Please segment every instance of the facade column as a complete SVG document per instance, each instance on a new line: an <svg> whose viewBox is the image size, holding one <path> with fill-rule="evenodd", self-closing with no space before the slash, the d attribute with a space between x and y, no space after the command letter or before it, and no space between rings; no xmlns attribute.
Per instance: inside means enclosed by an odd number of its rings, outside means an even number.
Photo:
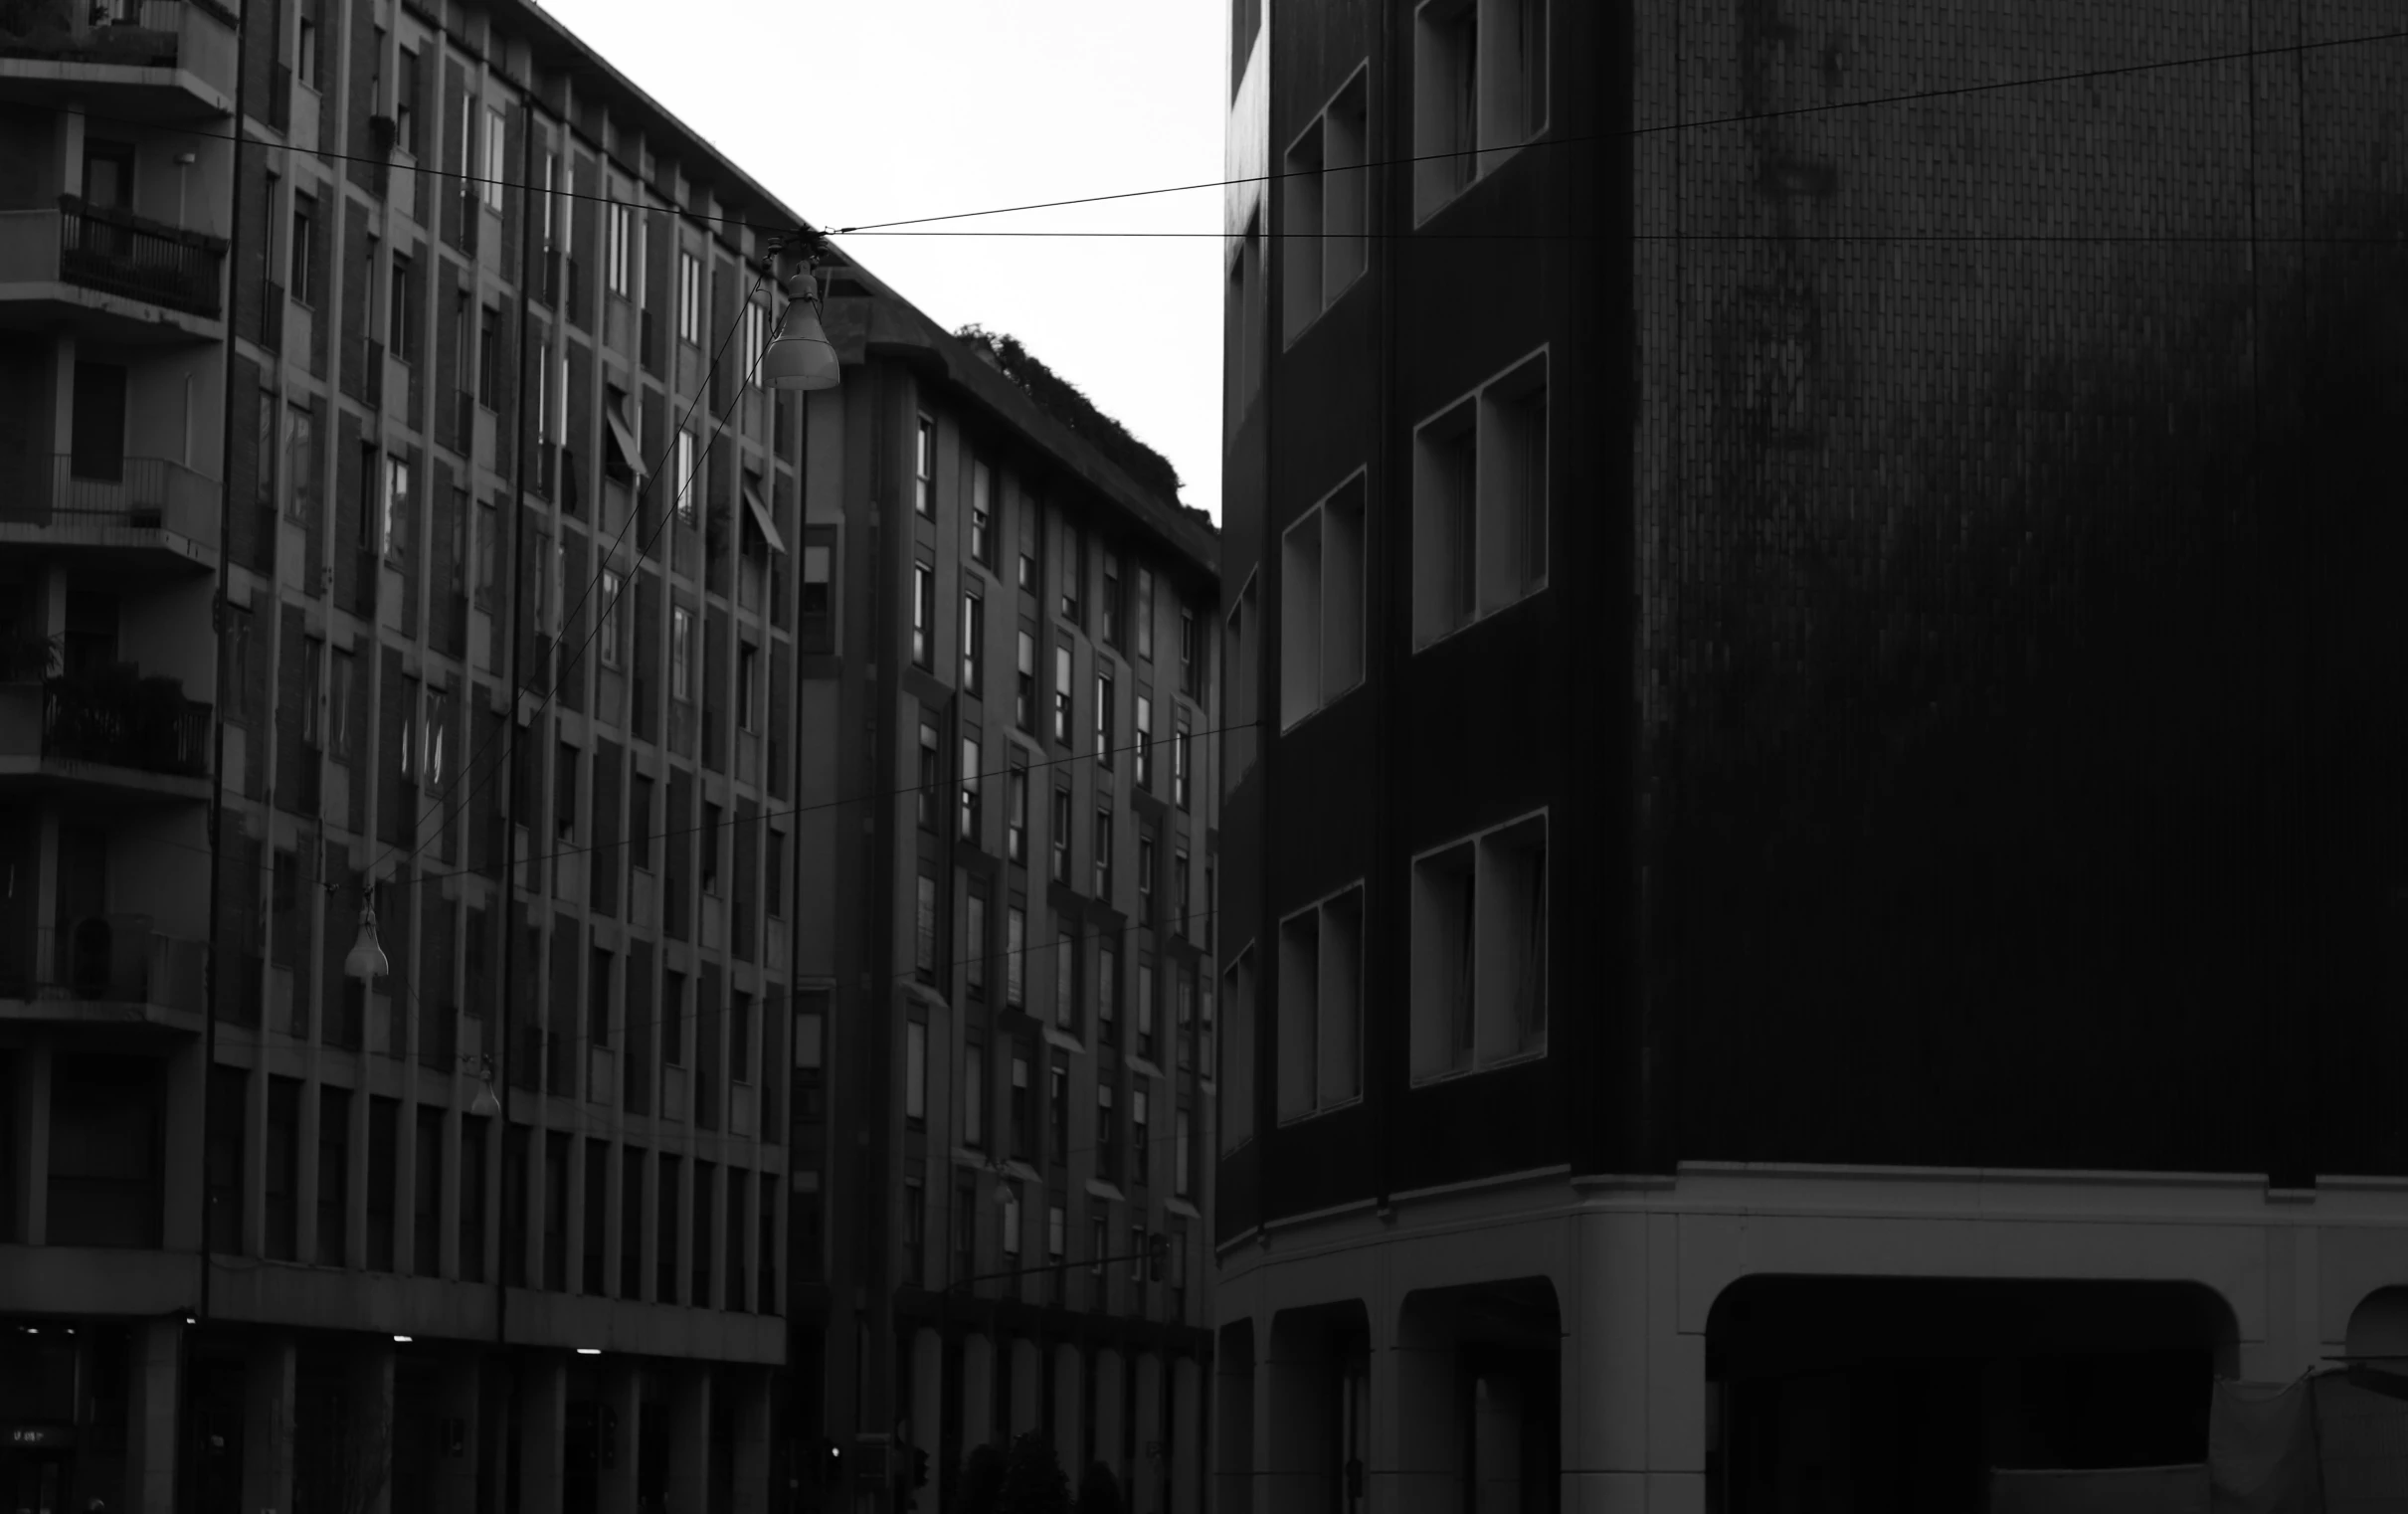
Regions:
<svg viewBox="0 0 2408 1514"><path fill-rule="evenodd" d="M2292 1382L2316 1365L2324 1352L2316 1309L2321 1235L2314 1226L2267 1227L2262 1231L2265 1254L2265 1339L2239 1341L2238 1357L2241 1381L2274 1385Z"/></svg>
<svg viewBox="0 0 2408 1514"><path fill-rule="evenodd" d="M1176 1357L1172 1367L1172 1437L1168 1450L1171 1473L1171 1514L1201 1514L1204 1472L1203 1443L1204 1420L1201 1366L1192 1355Z"/></svg>
<svg viewBox="0 0 2408 1514"><path fill-rule="evenodd" d="M1054 1347L1053 1404L1054 1441L1056 1455L1065 1470L1074 1497L1088 1469L1081 1453L1084 1445L1081 1385L1084 1365L1079 1347L1064 1342Z"/></svg>
<svg viewBox="0 0 2408 1514"><path fill-rule="evenodd" d="M712 1380L706 1369L690 1368L672 1371L668 1385L669 1448L663 1497L668 1514L705 1514L708 1508L709 1461ZM521 1514L537 1514L529 1509Z"/></svg>
<svg viewBox="0 0 2408 1514"><path fill-rule="evenodd" d="M147 1320L136 1323L130 1333L127 1373L127 1462L123 1499L129 1514L173 1514L177 1483L180 1367L183 1325L180 1316L165 1320Z"/></svg>
<svg viewBox="0 0 2408 1514"><path fill-rule="evenodd" d="M1037 1430L1042 1424L1042 1365L1040 1349L1035 1342L1023 1338L1014 1341L1011 1348L1012 1392L1012 1432L1014 1436Z"/></svg>
<svg viewBox="0 0 2408 1514"><path fill-rule="evenodd" d="M391 1489L395 1424L395 1351L389 1338L369 1336L347 1360L351 1421L347 1428L356 1460L345 1467L363 1496L357 1514L392 1514Z"/></svg>
<svg viewBox="0 0 2408 1514"><path fill-rule="evenodd" d="M1416 1308L1408 1298L1402 1305L1387 1350L1375 1350L1373 1366L1374 1440L1369 1488L1375 1506L1384 1503L1403 1514L1450 1514L1462 1506L1462 1459L1454 1417L1455 1357L1452 1338L1428 1307Z"/></svg>
<svg viewBox="0 0 2408 1514"><path fill-rule="evenodd" d="M962 1451L965 1460L971 1450L996 1439L994 1417L995 1346L991 1337L981 1332L971 1332L964 1337L961 1356Z"/></svg>
<svg viewBox="0 0 2408 1514"><path fill-rule="evenodd" d="M21 1048L16 1057L17 1086L14 1092L14 1132L16 1213L13 1217L13 1238L27 1245L41 1245L47 1242L47 1187L51 1120L52 1054L50 1046L38 1043Z"/></svg>
<svg viewBox="0 0 2408 1514"><path fill-rule="evenodd" d="M912 1399L909 1409L909 1438L912 1445L929 1453L928 1486L917 1491L918 1507L925 1512L945 1509L943 1497L943 1470L936 1458L942 1431L944 1396L948 1386L944 1380L944 1348L942 1335L934 1328L922 1327L915 1333L912 1343Z"/></svg>
<svg viewBox="0 0 2408 1514"><path fill-rule="evenodd" d="M1135 1361L1135 1404L1137 1452L1128 1489L1129 1514L1168 1514L1160 1505L1160 1457L1167 1448L1159 1447L1164 1369L1160 1356L1152 1352L1139 1353Z"/></svg>
<svg viewBox="0 0 2408 1514"><path fill-rule="evenodd" d="M769 1373L761 1368L730 1368L720 1376L720 1389L735 1394L734 1419L732 1514L769 1514L772 1427Z"/></svg>
<svg viewBox="0 0 2408 1514"><path fill-rule="evenodd" d="M439 1460L430 1480L436 1505L430 1514L474 1514L476 1503L475 1471L479 1457L478 1444L482 1428L479 1407L479 1366L472 1361L445 1361L438 1371L435 1409L438 1419L436 1454Z"/></svg>
<svg viewBox="0 0 2408 1514"><path fill-rule="evenodd" d="M1110 1467L1121 1483L1125 1497L1131 1478L1131 1469L1124 1455L1128 1407L1124 1404L1125 1382L1122 1358L1116 1350L1106 1347L1097 1350L1094 1366L1096 1384L1094 1399L1096 1459Z"/></svg>
<svg viewBox="0 0 2408 1514"><path fill-rule="evenodd" d="M567 1399L567 1363L555 1354L531 1352L522 1357L519 1366L519 1514L563 1514L563 1484Z"/></svg>
<svg viewBox="0 0 2408 1514"><path fill-rule="evenodd" d="M1573 1288L1558 1300L1564 1330L1560 1374L1562 1467L1561 1488L1565 1514L1643 1509L1650 1514L1701 1514L1705 1507L1706 1337L1679 1331L1677 1231L1672 1218L1615 1214L1586 1216L1577 1222Z"/></svg>
<svg viewBox="0 0 2408 1514"><path fill-rule="evenodd" d="M281 1335L255 1340L247 1354L242 1476L244 1509L250 1514L287 1514L292 1505L294 1461L294 1403L297 1373L297 1351L291 1338Z"/></svg>
<svg viewBox="0 0 2408 1514"><path fill-rule="evenodd" d="M616 1434L611 1461L600 1471L597 1514L639 1514L642 1398L643 1382L641 1371L631 1364L615 1363L605 1371L600 1407L616 1419Z"/></svg>

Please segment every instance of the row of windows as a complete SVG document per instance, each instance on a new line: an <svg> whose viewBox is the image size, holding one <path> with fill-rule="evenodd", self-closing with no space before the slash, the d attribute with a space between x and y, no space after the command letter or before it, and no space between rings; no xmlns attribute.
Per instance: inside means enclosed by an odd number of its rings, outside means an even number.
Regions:
<svg viewBox="0 0 2408 1514"><path fill-rule="evenodd" d="M1151 1278L1148 1247L1149 1230L1142 1222L1127 1226L1124 1249L1113 1252L1117 1208L1108 1201L1088 1196L1084 1204L1087 1234L1085 1253L1073 1258L1066 1249L1074 1221L1069 1193L1058 1189L1048 1191L1043 1211L1043 1250L1048 1266L1042 1273L1021 1272L1017 1265L1029 1238L1028 1227L1037 1217L1036 1206L1024 1201L1020 1184L1007 1180L993 1185L993 1199L982 1204L982 1181L972 1173L958 1175L951 1238L951 1279L957 1285L988 1274L983 1255L991 1209L997 1248L1010 1276L997 1278L1015 1292L1028 1279L1056 1306L1067 1303L1070 1272L1082 1266L1093 1286L1088 1308L1106 1309L1110 1270L1121 1266L1140 1299ZM926 1177L917 1174L904 1180L902 1276L913 1283L930 1286L927 1234L929 1214ZM1167 1288L1172 1316L1184 1316L1189 1238L1183 1225L1173 1222L1162 1284Z"/></svg>
<svg viewBox="0 0 2408 1514"><path fill-rule="evenodd" d="M1066 1053L1054 1052L1047 1068L1047 1086L1042 1097L1043 1137L1039 1135L1040 1097L1033 1080L1037 1064L1031 1052L1016 1042L1010 1050L1002 1127L990 1131L987 1104L992 1091L986 1046L973 1041L963 1050L959 1136L965 1147L980 1152L995 1146L998 1155L1033 1166L1065 1167L1075 1156L1092 1155L1094 1176L1104 1181L1147 1187L1154 1173L1153 1079L1131 1072L1126 1093L1126 1132L1124 1144L1122 1090L1110 1076L1099 1076L1096 1086L1091 1142L1074 1148L1070 1071ZM924 1127L929 1111L930 1060L927 1022L915 1019L905 1025L903 1081L905 1118L916 1127ZM1172 1111L1171 1191L1183 1199L1193 1193L1192 1110L1183 1102Z"/></svg>

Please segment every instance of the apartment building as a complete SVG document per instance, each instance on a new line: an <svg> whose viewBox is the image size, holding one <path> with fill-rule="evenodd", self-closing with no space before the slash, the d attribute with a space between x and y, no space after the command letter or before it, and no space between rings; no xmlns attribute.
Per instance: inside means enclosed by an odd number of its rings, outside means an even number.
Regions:
<svg viewBox="0 0 2408 1514"><path fill-rule="evenodd" d="M794 215L533 6L253 0L242 19L209 0L13 6L0 54L6 156L6 493L0 496L0 837L8 881L0 921L0 1500L21 1509L371 1510L762 1509L774 1484L773 1376L787 1360L790 1041L799 940L796 688L828 585L799 562L805 398L745 383L780 312L762 259Z"/></svg>
<svg viewBox="0 0 2408 1514"><path fill-rule="evenodd" d="M1224 988L1215 1249L1215 1480L1221 1509L1980 1507L1987 1470L2203 1461L2212 1377L2283 1383L2327 1361L2408 1352L2408 1149L2388 1118L2398 960L2400 600L2382 580L2401 543L2384 438L2399 430L2403 195L2392 116L2408 53L2376 7L2315 3L2281 13L2110 3L1935 13L1904 5L1241 0L1231 6L1219 962Z"/></svg>
<svg viewBox="0 0 2408 1514"><path fill-rule="evenodd" d="M1201 1507L1209 1308L1204 1246L1212 1115L1215 788L1208 774L1214 704L1207 664L1217 551L1208 518L1177 503L1170 468L1093 412L1006 340L948 334L863 271L838 268L828 283L827 329L844 363L841 396L815 397L806 445L806 560L836 565L800 664L804 762L798 794L807 947L798 963L793 1227L796 1423L824 1477L800 1479L820 1508L886 1496L884 1444L916 1448L929 1463L917 1508L943 1508L970 1451L1031 1430L1047 1435L1074 1481L1098 1461L1115 1470L1134 1510L1165 1514Z"/></svg>

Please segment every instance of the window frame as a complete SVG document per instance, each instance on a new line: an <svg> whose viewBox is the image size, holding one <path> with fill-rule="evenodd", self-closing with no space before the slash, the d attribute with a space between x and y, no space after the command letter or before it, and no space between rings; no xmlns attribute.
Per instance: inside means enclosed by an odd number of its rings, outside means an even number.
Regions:
<svg viewBox="0 0 2408 1514"><path fill-rule="evenodd" d="M1413 562L1410 587L1411 651L1415 656L1546 592L1551 584L1553 446L1551 344L1542 344L1432 411L1412 427L1411 496L1407 504ZM1534 477L1521 477L1519 508L1510 499L1517 428L1528 418L1508 420L1503 412L1526 408L1532 394L1541 395ZM1510 545L1500 537L1518 526L1521 550L1518 562L1506 563ZM1467 441L1470 455L1467 469L1440 459L1461 449ZM1522 462L1531 462L1529 435L1520 434Z"/></svg>

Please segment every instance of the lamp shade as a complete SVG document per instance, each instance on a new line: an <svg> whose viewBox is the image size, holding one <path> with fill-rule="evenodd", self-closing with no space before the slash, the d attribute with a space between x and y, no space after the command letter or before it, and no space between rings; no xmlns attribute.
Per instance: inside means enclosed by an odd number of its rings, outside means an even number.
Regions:
<svg viewBox="0 0 2408 1514"><path fill-rule="evenodd" d="M364 981L390 974L390 962L379 941L373 908L362 909L359 931L354 944L345 958L345 971L350 976Z"/></svg>
<svg viewBox="0 0 2408 1514"><path fill-rule="evenodd" d="M482 1082L467 1111L471 1116L488 1119L499 1112L499 1103L488 1075Z"/></svg>
<svg viewBox="0 0 2408 1514"><path fill-rule="evenodd" d="M790 302L779 334L766 348L761 359L759 382L767 388L821 392L837 388L841 380L838 359L821 324L814 281L807 273L794 281L796 295Z"/></svg>

